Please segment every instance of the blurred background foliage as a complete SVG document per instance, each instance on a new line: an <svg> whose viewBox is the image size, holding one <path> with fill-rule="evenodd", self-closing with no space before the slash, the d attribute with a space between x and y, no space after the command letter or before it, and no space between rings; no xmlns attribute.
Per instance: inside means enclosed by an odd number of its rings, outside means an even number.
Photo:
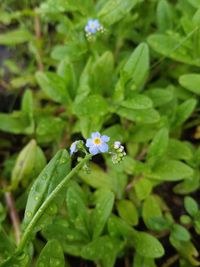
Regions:
<svg viewBox="0 0 200 267"><path fill-rule="evenodd" d="M0 1L0 158L1 162L0 229L0 259L3 266L23 267L28 266L59 266L136 267L175 266L186 267L199 266L200 233L199 184L200 151L199 147L200 129L199 97L200 93L200 0L76 0L16 1ZM39 195L41 203L69 169L69 156L65 150L56 156L46 165L59 149L68 148L73 141L79 138L88 138L93 131L98 131L124 143L128 155L121 164L113 165L107 156L97 155L91 165L91 174L80 172L68 186L60 201L56 201L46 212L37 225L38 234L22 256L13 256L7 263L3 263L12 253L27 222L36 197L31 190L33 182L37 181ZM84 28L90 18L97 18L105 29L104 33L98 34L91 40L86 39ZM48 178L46 182L41 182L43 178L42 174L36 179L42 170ZM56 166L58 160L63 164Z"/></svg>

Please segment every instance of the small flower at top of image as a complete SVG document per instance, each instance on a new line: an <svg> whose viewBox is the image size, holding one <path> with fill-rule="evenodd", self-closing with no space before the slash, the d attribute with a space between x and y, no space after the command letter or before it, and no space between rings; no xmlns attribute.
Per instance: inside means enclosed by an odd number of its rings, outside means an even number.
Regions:
<svg viewBox="0 0 200 267"><path fill-rule="evenodd" d="M85 29L86 37L89 39L91 39L92 35L93 36L98 32L104 32L104 28L103 25L101 25L98 19L89 19L87 23L87 24L84 29Z"/></svg>
<svg viewBox="0 0 200 267"><path fill-rule="evenodd" d="M102 135L98 132L96 132L91 134L91 138L88 138L86 141L86 147L88 147L91 154L95 155L99 153L103 153L108 152L109 147L107 143L110 139L111 138L105 135Z"/></svg>

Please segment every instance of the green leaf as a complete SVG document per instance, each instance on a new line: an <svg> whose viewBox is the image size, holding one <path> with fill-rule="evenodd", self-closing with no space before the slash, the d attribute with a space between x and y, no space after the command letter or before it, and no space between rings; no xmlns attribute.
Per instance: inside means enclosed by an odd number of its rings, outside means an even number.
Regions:
<svg viewBox="0 0 200 267"><path fill-rule="evenodd" d="M173 20L173 16L171 8L169 4L166 0L159 0L157 8L157 21L158 27L160 32L164 32L168 29L171 29L173 24L172 25Z"/></svg>
<svg viewBox="0 0 200 267"><path fill-rule="evenodd" d="M96 88L96 92L99 93L101 93L107 95L111 95L112 93L112 78L114 66L114 58L112 52L108 51L106 51L102 56L97 59L92 69L93 76L92 74L94 84L94 88Z"/></svg>
<svg viewBox="0 0 200 267"><path fill-rule="evenodd" d="M193 217L197 214L198 210L199 210L197 202L191 197L190 196L186 196L184 199L184 206L189 215L191 215Z"/></svg>
<svg viewBox="0 0 200 267"><path fill-rule="evenodd" d="M158 163L153 170L153 178L157 180L170 181L176 181L191 177L193 174L193 169L184 163L180 161L174 160L163 160L163 161Z"/></svg>
<svg viewBox="0 0 200 267"><path fill-rule="evenodd" d="M159 199L155 197L157 196L151 195L146 198L143 204L142 215L144 221L147 227L151 229L151 220L149 219L153 218L162 217L162 213L158 200Z"/></svg>
<svg viewBox="0 0 200 267"><path fill-rule="evenodd" d="M46 160L44 155L40 148L37 145L35 140L31 140L22 150L19 154L12 172L12 176L11 178L12 182L11 185L12 189L16 189L20 181L24 184L22 185L27 185L28 181L29 181L33 178L37 177L37 176L44 167L46 164Z"/></svg>
<svg viewBox="0 0 200 267"><path fill-rule="evenodd" d="M181 76L180 75L179 82L181 85L182 86L192 92L198 95L200 95L200 74L194 73L188 73L190 74L186 74Z"/></svg>
<svg viewBox="0 0 200 267"><path fill-rule="evenodd" d="M76 94L76 88L77 84L75 71L74 66L69 60L65 59L63 61L62 59L58 66L57 73L60 76L65 80L65 83L66 89L67 87L71 98L74 99Z"/></svg>
<svg viewBox="0 0 200 267"><path fill-rule="evenodd" d="M148 90L146 93L152 100L154 105L154 107L159 107L163 105L164 105L172 100L174 96L173 90L170 90L174 88L167 87L166 89L162 89L158 88Z"/></svg>
<svg viewBox="0 0 200 267"><path fill-rule="evenodd" d="M170 139L169 142L167 150L167 156L171 159L186 160L190 160L192 157L192 151L187 143L174 139Z"/></svg>
<svg viewBox="0 0 200 267"><path fill-rule="evenodd" d="M41 88L48 97L56 102L61 103L66 105L67 104L71 103L71 100L69 96L68 89L66 85L66 83L64 79L55 73L51 72L47 72L45 73L41 72L37 72L36 75L36 79Z"/></svg>
<svg viewBox="0 0 200 267"><path fill-rule="evenodd" d="M38 210L40 206L46 198L54 189L59 183L67 174L70 170L70 158L66 150L61 150L56 153L56 154L47 165L43 170L35 181L31 188L28 198L25 211L24 221L23 223L25 227L30 223L34 215ZM60 193L59 198L63 199L63 195L61 194Z"/></svg>
<svg viewBox="0 0 200 267"><path fill-rule="evenodd" d="M175 116L173 123L173 126L176 127L182 125L190 116L194 110L197 103L197 100L195 99L189 99L187 100L177 107L176 113Z"/></svg>
<svg viewBox="0 0 200 267"><path fill-rule="evenodd" d="M67 191L66 199L67 205L68 214L69 216L69 220L75 225L78 230L82 231L85 235L89 235L89 212L86 205L84 197L84 193L82 189L77 185L79 184L71 183Z"/></svg>
<svg viewBox="0 0 200 267"><path fill-rule="evenodd" d="M125 1L117 0L108 0L110 1L106 1L104 6L102 8L98 14L98 15L103 23L108 24L109 26L124 18L129 11L137 4L137 0L123 0Z"/></svg>
<svg viewBox="0 0 200 267"><path fill-rule="evenodd" d="M137 232L137 233L134 238L134 244L136 252L140 255L144 257L151 258L158 258L163 256L164 254L164 249L159 240L152 236L146 233L142 232Z"/></svg>
<svg viewBox="0 0 200 267"><path fill-rule="evenodd" d="M154 260L155 259L143 257L140 255L136 253L137 254L134 254L133 264L132 267L156 267Z"/></svg>
<svg viewBox="0 0 200 267"><path fill-rule="evenodd" d="M141 110L132 109L123 107L119 107L116 112L119 115L131 121L137 122L140 123L149 124L158 122L160 120L160 116L158 112L154 109L153 108Z"/></svg>
<svg viewBox="0 0 200 267"><path fill-rule="evenodd" d="M96 193L96 199L95 204L96 204L95 208L92 213L92 217L93 233L93 239L94 239L101 235L101 234L110 215L111 214L114 202L114 195L111 191L103 189L102 189L97 192Z"/></svg>
<svg viewBox="0 0 200 267"><path fill-rule="evenodd" d="M32 35L26 30L22 28L20 29L13 30L5 33L0 34L0 45L10 46L14 46L15 45L24 43L30 41L32 39Z"/></svg>
<svg viewBox="0 0 200 267"><path fill-rule="evenodd" d="M73 244L75 245L79 242L84 244L89 241L89 238L82 232L71 225L70 225L68 220L59 218L55 218L52 223L52 224L47 225L42 231L43 236L48 240L54 239L58 240L61 244L63 244L67 243L71 245Z"/></svg>
<svg viewBox="0 0 200 267"><path fill-rule="evenodd" d="M120 200L117 204L117 209L120 216L123 219L129 224L134 226L138 224L138 213L136 208L134 204L129 200L127 200L123 199L125 200Z"/></svg>
<svg viewBox="0 0 200 267"><path fill-rule="evenodd" d="M15 250L15 246L13 242L10 239L6 233L3 228L0 227L0 241L1 239L0 246L0 261L7 258L8 256L12 255L14 250Z"/></svg>
<svg viewBox="0 0 200 267"><path fill-rule="evenodd" d="M181 38L179 35L177 38L177 34L173 33L170 34L172 35L158 34L154 34L149 36L147 40L148 40L149 45L157 52L165 56L173 59L177 61L196 66L200 66L200 59L198 58L194 58L191 54L191 48L190 50L191 43L188 44L189 41L184 43L184 45L176 45L183 42L184 37Z"/></svg>
<svg viewBox="0 0 200 267"><path fill-rule="evenodd" d="M187 229L182 226L178 224L174 224L172 227L171 232L171 236L172 234L173 238L181 241L189 241L190 239L190 234Z"/></svg>
<svg viewBox="0 0 200 267"><path fill-rule="evenodd" d="M106 101L102 96L98 95L91 95L83 99L78 103L74 105L74 111L76 115L80 116L99 117L104 116L107 112L108 114L108 105Z"/></svg>
<svg viewBox="0 0 200 267"><path fill-rule="evenodd" d="M136 110L140 110L152 108L152 102L150 98L144 95L140 94L135 94L133 98L131 99L126 100L121 102L120 105L120 106L130 109Z"/></svg>
<svg viewBox="0 0 200 267"><path fill-rule="evenodd" d="M148 74L149 68L149 49L147 44L145 43L140 43L136 48L132 54L130 55L128 60L122 69L121 73L122 77L123 80L127 81L131 78L132 87L130 87L135 89L133 90L140 90L141 88L144 84L146 80Z"/></svg>
<svg viewBox="0 0 200 267"><path fill-rule="evenodd" d="M7 132L15 134L19 134L26 133L26 129L28 126L22 117L20 112L14 112L10 114L8 114L0 113L0 130L6 132ZM29 133L29 130L28 131Z"/></svg>
<svg viewBox="0 0 200 267"><path fill-rule="evenodd" d="M123 245L123 244L121 241L111 237L107 236L103 236L96 238L96 239L87 245L83 247L82 251L81 252L81 256L85 259L97 261L95 260L103 260L111 258L110 261L110 265L108 265L112 267L115 265L113 265L115 261L117 253L118 253Z"/></svg>
<svg viewBox="0 0 200 267"><path fill-rule="evenodd" d="M86 183L94 188L101 189L99 188L113 189L113 186L111 177L98 166L94 164L92 164L90 165L91 171L89 174L87 174L83 171L80 171L79 174L80 178ZM98 179L95 178L98 177Z"/></svg>
<svg viewBox="0 0 200 267"><path fill-rule="evenodd" d="M48 241L48 242L42 250L37 261L36 266L37 267L45 266L52 267L56 266L59 267L64 267L65 265L65 261L63 251L61 246L58 241L54 240L50 240L52 241Z"/></svg>
<svg viewBox="0 0 200 267"><path fill-rule="evenodd" d="M87 97L91 91L90 81L91 79L92 64L92 60L93 59L89 58L86 65L85 66L81 74L79 82L79 85L77 89L77 92L75 100L75 105L77 105Z"/></svg>
<svg viewBox="0 0 200 267"><path fill-rule="evenodd" d="M47 144L53 142L59 142L61 138L65 124L64 120L63 120L59 117L52 116L48 115L43 115L41 112L40 114L37 118L36 123L37 127L36 128L36 135L38 143L45 144Z"/></svg>
<svg viewBox="0 0 200 267"><path fill-rule="evenodd" d="M30 258L28 254L27 253L23 253L20 255L15 255L15 254L9 258L5 261L0 264L0 267L12 267L10 266L17 267L26 267L30 266Z"/></svg>
<svg viewBox="0 0 200 267"><path fill-rule="evenodd" d="M157 163L155 162L161 159L164 154L165 154L167 150L169 137L169 133L168 129L164 128L161 128L156 134L149 147L148 154L147 153L147 158L151 165Z"/></svg>
<svg viewBox="0 0 200 267"><path fill-rule="evenodd" d="M28 126L29 125L26 129L27 133L31 133L30 134L34 132L34 128L35 124L34 122L33 105L33 99L32 92L30 90L26 90L23 96L21 106L21 110L23 118L26 122Z"/></svg>
<svg viewBox="0 0 200 267"><path fill-rule="evenodd" d="M136 195L139 200L143 200L151 193L153 185L152 185L151 181L145 178L142 178L140 179L134 183L134 188Z"/></svg>

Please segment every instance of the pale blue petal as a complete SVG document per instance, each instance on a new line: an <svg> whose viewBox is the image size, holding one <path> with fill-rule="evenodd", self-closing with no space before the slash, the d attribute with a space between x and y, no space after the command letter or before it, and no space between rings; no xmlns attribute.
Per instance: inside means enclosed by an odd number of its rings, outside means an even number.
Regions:
<svg viewBox="0 0 200 267"><path fill-rule="evenodd" d="M77 141L73 142L70 148L70 155L71 155L76 152L77 152L77 146L76 148L77 142L75 142Z"/></svg>
<svg viewBox="0 0 200 267"><path fill-rule="evenodd" d="M93 143L91 138L88 138L86 141L86 146L88 147L93 146Z"/></svg>
<svg viewBox="0 0 200 267"><path fill-rule="evenodd" d="M102 144L98 146L98 148L102 153L107 152L108 152L108 145L106 143L102 143Z"/></svg>
<svg viewBox="0 0 200 267"><path fill-rule="evenodd" d="M89 148L89 152L94 155L98 154L99 152L98 148L96 146L92 146Z"/></svg>
<svg viewBox="0 0 200 267"><path fill-rule="evenodd" d="M90 32L90 28L87 24L85 27L85 31L88 32Z"/></svg>
<svg viewBox="0 0 200 267"><path fill-rule="evenodd" d="M110 139L111 138L105 135L103 135L102 137L101 135L101 140L105 142L108 142Z"/></svg>
<svg viewBox="0 0 200 267"><path fill-rule="evenodd" d="M89 19L88 21L88 25L92 24L94 21L94 19Z"/></svg>
<svg viewBox="0 0 200 267"><path fill-rule="evenodd" d="M101 136L99 132L96 132L92 133L91 137L92 135L92 139L96 138L100 138L100 136Z"/></svg>
<svg viewBox="0 0 200 267"><path fill-rule="evenodd" d="M96 33L97 29L95 28L91 28L90 31L92 33Z"/></svg>

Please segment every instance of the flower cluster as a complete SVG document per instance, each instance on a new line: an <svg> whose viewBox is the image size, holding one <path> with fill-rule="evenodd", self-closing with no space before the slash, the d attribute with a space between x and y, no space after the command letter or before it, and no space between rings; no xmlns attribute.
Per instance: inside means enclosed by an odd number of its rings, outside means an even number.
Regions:
<svg viewBox="0 0 200 267"><path fill-rule="evenodd" d="M107 144L110 140L110 137L106 135L102 135L98 132L91 133L91 137L86 140L86 144L81 140L80 140L73 142L70 148L70 155L72 155L77 152L81 151L87 154L88 153L87 149L88 149L90 154L95 155L101 153L105 153L107 152L111 154L113 163L118 163L123 159L126 154L124 150L124 148L119 141L113 142L115 143L111 146L111 150L109 152L109 145Z"/></svg>
<svg viewBox="0 0 200 267"><path fill-rule="evenodd" d="M112 160L114 164L116 164L120 162L125 158L123 157L127 154L126 153L124 149L124 146L122 146L120 141L115 141L113 147L113 152L111 152L112 156Z"/></svg>
<svg viewBox="0 0 200 267"><path fill-rule="evenodd" d="M87 24L84 29L85 29L86 37L89 39L91 39L92 35L93 36L98 32L104 32L104 28L103 25L100 24L98 19L89 19L87 23Z"/></svg>

